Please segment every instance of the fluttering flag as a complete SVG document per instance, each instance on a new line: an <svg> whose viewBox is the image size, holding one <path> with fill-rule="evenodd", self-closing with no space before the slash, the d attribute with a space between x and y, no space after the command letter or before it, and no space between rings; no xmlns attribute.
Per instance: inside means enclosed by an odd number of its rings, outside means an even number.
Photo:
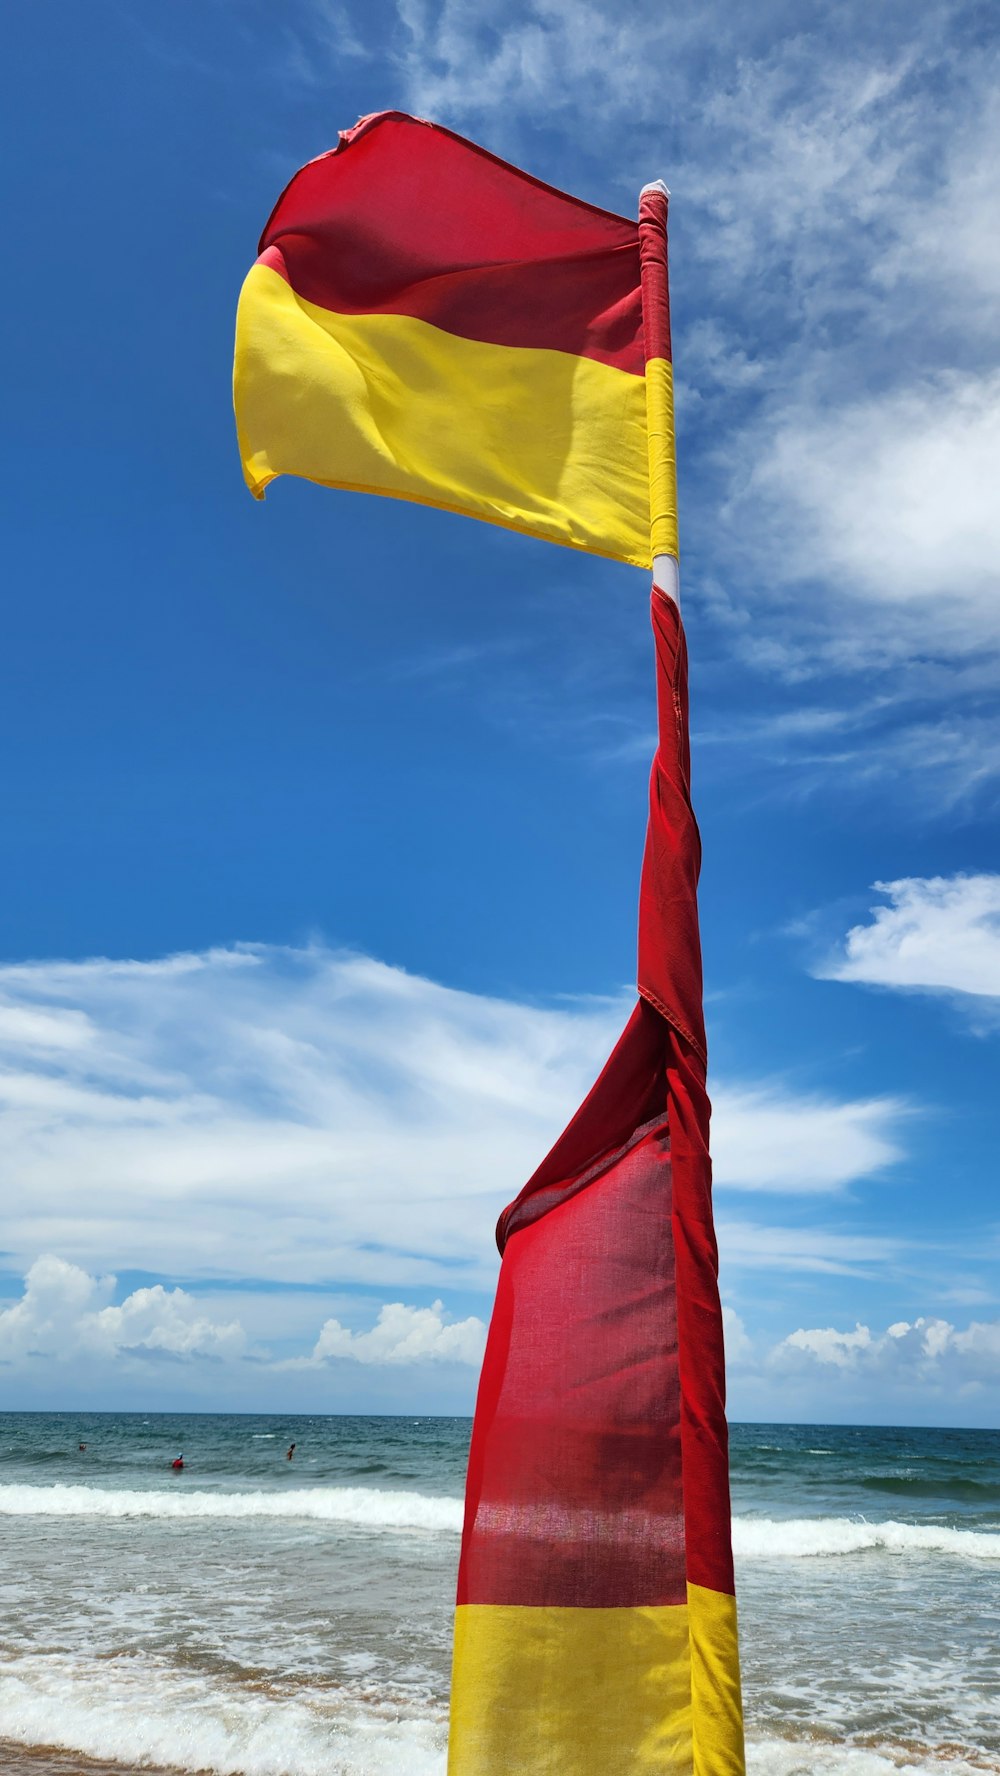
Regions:
<svg viewBox="0 0 1000 1776"><path fill-rule="evenodd" d="M499 1219L501 1270L472 1431L455 1628L448 1776L743 1776L744 1759L729 1509L723 1346L712 1213L697 886L701 847L690 801L686 647L677 598L676 492L664 188L646 187L636 224L550 188L448 131L392 111L365 119L293 178L272 214L239 300L234 394L244 473L256 496L279 474L421 501L652 570L659 729L640 893L637 1007L595 1087L537 1172Z"/></svg>
<svg viewBox="0 0 1000 1776"><path fill-rule="evenodd" d="M554 190L445 130L392 111L367 118L341 136L338 148L301 168L280 197L261 237L259 258L246 279L238 309L235 372L237 424L245 476L256 496L279 474L431 504L643 567L650 563L646 396L638 238L635 224Z"/></svg>

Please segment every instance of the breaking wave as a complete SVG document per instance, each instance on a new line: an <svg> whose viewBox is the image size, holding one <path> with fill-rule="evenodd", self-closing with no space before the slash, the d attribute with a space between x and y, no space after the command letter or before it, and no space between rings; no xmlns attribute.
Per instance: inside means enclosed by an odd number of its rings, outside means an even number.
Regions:
<svg viewBox="0 0 1000 1776"><path fill-rule="evenodd" d="M934 1554L1000 1561L1000 1535L943 1526L835 1517L783 1520L737 1516L732 1523L735 1557L750 1560L762 1558L798 1559L827 1556L847 1556L875 1551L897 1555Z"/></svg>
<svg viewBox="0 0 1000 1776"><path fill-rule="evenodd" d="M460 1498L363 1487L298 1488L285 1492L243 1491L109 1489L77 1484L0 1485L0 1515L125 1519L262 1519L301 1520L353 1526L363 1529L417 1531L456 1534L461 1531L463 1508ZM933 1525L839 1517L778 1519L738 1516L733 1521L734 1551L738 1559L802 1559L878 1552L896 1555L938 1555L1000 1561L1000 1533Z"/></svg>
<svg viewBox="0 0 1000 1776"><path fill-rule="evenodd" d="M459 1532L463 1509L461 1499L370 1488L300 1488L282 1493L259 1491L233 1492L178 1489L172 1490L105 1489L75 1484L44 1486L10 1484L0 1486L0 1515L96 1518L227 1519L294 1519L347 1524L364 1528Z"/></svg>
<svg viewBox="0 0 1000 1776"><path fill-rule="evenodd" d="M444 1776L445 1721L443 1707L392 1698L381 1705L344 1691L316 1691L291 1696L167 1668L141 1656L115 1661L72 1661L54 1654L8 1660L0 1672L0 1757L7 1766L2 1743L57 1748L119 1763L130 1772L141 1766L217 1773L221 1776L400 1776Z"/></svg>

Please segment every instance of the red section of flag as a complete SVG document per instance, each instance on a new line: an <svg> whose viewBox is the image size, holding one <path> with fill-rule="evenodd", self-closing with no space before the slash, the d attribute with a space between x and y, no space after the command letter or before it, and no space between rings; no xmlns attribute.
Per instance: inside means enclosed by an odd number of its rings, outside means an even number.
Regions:
<svg viewBox="0 0 1000 1776"><path fill-rule="evenodd" d="M645 187L640 197L639 216L640 259L646 360L656 358L672 359L669 290L665 244L667 224L667 193L659 187Z"/></svg>
<svg viewBox="0 0 1000 1776"><path fill-rule="evenodd" d="M696 897L701 845L690 801L686 646L677 606L654 590L652 605L660 738L651 776L650 816L640 895L638 1006L594 1089L497 1228L503 1263L478 1400L470 1461L459 1602L641 1606L683 1601L683 1579L720 1592L733 1592L722 1334L712 1213L700 951Z"/></svg>
<svg viewBox="0 0 1000 1776"><path fill-rule="evenodd" d="M622 1607L683 1602L686 1597L673 1255L669 1232L670 1167L663 1121L646 1130L577 1190L512 1236L504 1261L480 1388L469 1467L466 1526L459 1580L458 1602L573 1607Z"/></svg>
<svg viewBox="0 0 1000 1776"><path fill-rule="evenodd" d="M551 349L593 358L640 376L644 375L638 224L559 192L447 130L393 111L371 117L341 136L339 147L299 170L277 202L260 241L260 257L307 301L339 313L408 315L456 335L492 344Z"/></svg>
<svg viewBox="0 0 1000 1776"><path fill-rule="evenodd" d="M640 891L638 985L645 1001L661 1012L665 1021L665 1070L674 1186L673 1221L677 1283L682 1415L681 1423L689 1579L696 1585L733 1592L723 1338L717 1278L718 1258L713 1218L702 972L697 893L701 856L700 838L691 803L687 648L679 613L672 601L653 590L652 617L657 662L658 746L651 773L650 812Z"/></svg>
<svg viewBox="0 0 1000 1776"><path fill-rule="evenodd" d="M674 602L654 589L651 609L656 658L658 725L658 744L651 771L649 819L640 890L638 949L638 983L640 994L663 1015L681 1038L704 1059L706 1046L697 890L701 859L700 837L691 804L687 648L679 613Z"/></svg>

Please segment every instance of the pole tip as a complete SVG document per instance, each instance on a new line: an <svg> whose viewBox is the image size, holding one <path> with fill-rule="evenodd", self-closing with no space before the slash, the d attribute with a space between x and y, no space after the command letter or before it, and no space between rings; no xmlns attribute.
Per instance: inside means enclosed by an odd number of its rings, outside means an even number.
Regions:
<svg viewBox="0 0 1000 1776"><path fill-rule="evenodd" d="M640 191L640 198L648 193L659 193L668 199L671 194L666 184L662 179L658 179L645 184Z"/></svg>

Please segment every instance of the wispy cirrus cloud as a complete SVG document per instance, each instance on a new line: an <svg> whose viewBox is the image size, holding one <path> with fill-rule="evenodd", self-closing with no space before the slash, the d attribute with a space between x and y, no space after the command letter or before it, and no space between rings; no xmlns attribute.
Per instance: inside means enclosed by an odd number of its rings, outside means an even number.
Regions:
<svg viewBox="0 0 1000 1776"><path fill-rule="evenodd" d="M996 804L1000 783L1000 736L993 707L995 696L992 686L950 684L944 674L928 692L914 682L895 699L881 695L835 707L808 701L745 716L723 714L711 727L695 734L702 767L729 791L737 789L742 804L803 803L829 794L831 776L836 775L838 797L849 797L855 805L878 803L887 794L919 778L921 798L896 802L897 814L908 823L985 812ZM948 710L939 710L935 690L947 695Z"/></svg>
<svg viewBox="0 0 1000 1776"><path fill-rule="evenodd" d="M693 15L642 4L617 14L563 0L522 0L499 18L482 0L399 0L396 57L407 101L615 207L629 208L643 179L662 172L672 187L676 345L686 550L691 598L713 577L726 585L726 605L753 625L729 624L724 641L766 674L796 679L833 673L870 679L891 703L901 695L900 663L954 662L1000 646L994 475L1000 336L996 321L1000 258L989 217L1000 137L997 42L970 10L949 0L921 9L771 5L747 13L713 5ZM938 708L948 695L943 672L931 696ZM838 768L823 754L817 772Z"/></svg>
<svg viewBox="0 0 1000 1776"><path fill-rule="evenodd" d="M827 1097L793 1094L781 1086L744 1090L722 1087L715 1091L714 1164L718 1183L731 1189L809 1194L836 1191L851 1180L874 1176L903 1157L899 1136L908 1110L904 1101L890 1098L838 1102Z"/></svg>
<svg viewBox="0 0 1000 1776"><path fill-rule="evenodd" d="M254 1277L291 1283L344 1282L389 1291L408 1284L489 1289L497 1266L492 1232L497 1213L524 1182L585 1094L619 1032L631 998L536 1006L457 991L358 955L257 945L142 962L33 963L0 969L0 1157L12 1194L4 1242L16 1263L55 1249L76 1263L186 1277ZM842 1100L797 1092L779 1080L719 1083L714 1093L718 1188L806 1196L831 1192L883 1171L900 1157L906 1106L893 1099Z"/></svg>
<svg viewBox="0 0 1000 1776"><path fill-rule="evenodd" d="M838 651L849 662L858 631L871 648L874 612L880 617L879 647L888 658L896 655L899 645L894 626L903 619L914 647L922 630L926 652L961 656L975 640L995 647L1000 639L997 562L1000 557L1000 507L995 496L997 459L1000 454L1000 372L978 373L951 370L847 402L829 403L799 396L784 410L772 409L744 485L733 496L734 521L765 533L781 531L782 549L769 554L770 573L787 584L835 586L850 602Z"/></svg>
<svg viewBox="0 0 1000 1776"><path fill-rule="evenodd" d="M724 1272L763 1271L836 1276L873 1277L891 1266L898 1266L907 1253L907 1240L900 1234L885 1236L820 1225L792 1226L731 1218L724 1213L717 1222Z"/></svg>

